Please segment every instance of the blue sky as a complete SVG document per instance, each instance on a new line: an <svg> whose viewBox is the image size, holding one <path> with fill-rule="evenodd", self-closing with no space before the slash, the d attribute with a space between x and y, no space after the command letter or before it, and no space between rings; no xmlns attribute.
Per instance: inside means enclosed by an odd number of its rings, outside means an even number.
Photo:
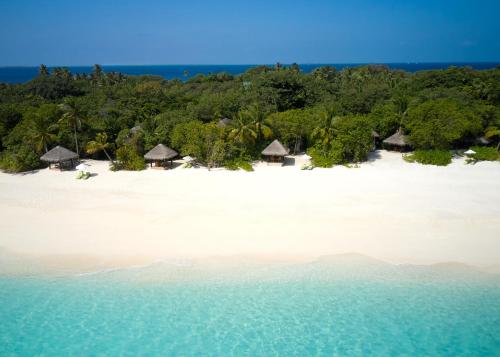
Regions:
<svg viewBox="0 0 500 357"><path fill-rule="evenodd" d="M500 0L423 0L419 1L389 0L370 1L366 0L342 1L331 0L247 1L194 0L172 1L146 0L142 1L76 0L0 0L0 65L86 65L95 63L106 64L227 64L292 63L443 62L500 61Z"/></svg>

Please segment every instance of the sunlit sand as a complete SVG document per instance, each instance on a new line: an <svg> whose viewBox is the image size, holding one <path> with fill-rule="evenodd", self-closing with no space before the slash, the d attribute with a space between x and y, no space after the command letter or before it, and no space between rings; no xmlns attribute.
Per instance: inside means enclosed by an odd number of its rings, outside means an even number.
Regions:
<svg viewBox="0 0 500 357"><path fill-rule="evenodd" d="M0 174L0 246L9 251L26 254L59 256L66 255L104 257L139 264L149 260L176 257L194 258L214 256L255 256L301 260L325 255L355 252L394 263L428 264L453 261L490 268L500 265L500 164L493 162L482 162L475 165L465 165L463 159L456 159L447 168L406 163L399 153L380 151L372 154L372 159L356 168L338 167L308 171L300 170L304 157L291 158L285 167L257 163L254 172L196 169L184 169L178 166L170 170L149 169L141 172L108 171L108 162L85 160L94 176L85 181L75 179L76 171L61 172L45 169L22 175Z"/></svg>

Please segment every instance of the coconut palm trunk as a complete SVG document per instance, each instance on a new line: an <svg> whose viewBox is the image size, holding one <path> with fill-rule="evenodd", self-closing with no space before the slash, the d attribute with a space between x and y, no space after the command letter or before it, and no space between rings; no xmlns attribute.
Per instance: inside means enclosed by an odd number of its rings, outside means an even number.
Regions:
<svg viewBox="0 0 500 357"><path fill-rule="evenodd" d="M77 136L77 131L76 124L74 124L73 127L74 136L76 151L76 152L79 157L79 148Z"/></svg>

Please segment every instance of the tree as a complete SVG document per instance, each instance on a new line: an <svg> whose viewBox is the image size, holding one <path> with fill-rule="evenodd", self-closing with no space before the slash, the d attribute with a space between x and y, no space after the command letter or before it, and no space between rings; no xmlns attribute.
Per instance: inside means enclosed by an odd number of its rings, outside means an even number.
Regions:
<svg viewBox="0 0 500 357"><path fill-rule="evenodd" d="M427 101L409 110L408 115L407 126L410 131L409 136L410 141L415 148L420 149L440 149L444 150L449 149L458 142L470 137L474 137L478 135L482 127L480 118L467 108L460 106L456 101L448 99L438 99Z"/></svg>
<svg viewBox="0 0 500 357"><path fill-rule="evenodd" d="M255 144L258 135L255 130L253 123L249 121L247 116L244 111L240 111L235 119L232 123L233 128L229 132L228 137L232 140L241 145L251 145Z"/></svg>
<svg viewBox="0 0 500 357"><path fill-rule="evenodd" d="M262 139L270 139L272 136L272 130L269 126L266 120L266 116L257 103L252 104L244 113L244 115L247 115L249 120L254 127L254 131L256 135L256 140L258 143Z"/></svg>
<svg viewBox="0 0 500 357"><path fill-rule="evenodd" d="M292 152L295 154L299 152L302 146L307 140L310 135L317 124L317 119L315 113L311 110L306 110L295 109L287 111L272 114L267 117L267 121L272 128L275 136L283 143L287 146L293 148Z"/></svg>
<svg viewBox="0 0 500 357"><path fill-rule="evenodd" d="M39 67L38 74L41 76L48 76L49 74L49 72L47 66L43 64L42 63Z"/></svg>
<svg viewBox="0 0 500 357"><path fill-rule="evenodd" d="M103 72L102 68L99 64L95 64L94 63L92 75L91 73L92 82L94 85L102 82L103 76Z"/></svg>
<svg viewBox="0 0 500 357"><path fill-rule="evenodd" d="M77 130L79 130L81 126L81 122L83 118L83 114L80 109L74 97L69 97L65 99L64 103L60 105L60 107L64 113L62 116L60 121L65 123L71 127L73 131L74 141L77 155L79 155L79 148L77 134Z"/></svg>
<svg viewBox="0 0 500 357"><path fill-rule="evenodd" d="M344 116L335 121L334 125L335 127L335 142L340 144L342 148L342 157L344 162L360 162L366 160L367 157L373 146L373 140L369 118L367 116L357 115L355 116Z"/></svg>
<svg viewBox="0 0 500 357"><path fill-rule="evenodd" d="M27 116L29 124L28 135L29 139L33 142L38 153L44 152L48 152L48 146L55 141L57 137L55 133L57 126L57 121L60 115L58 108L52 104L45 104L33 111L29 112Z"/></svg>
<svg viewBox="0 0 500 357"><path fill-rule="evenodd" d="M86 150L88 154L94 154L98 152L103 151L111 163L113 163L113 161L107 150L112 148L113 144L108 142L108 138L107 134L103 132L104 133L98 133L96 136L95 140L89 142L88 141Z"/></svg>
<svg viewBox="0 0 500 357"><path fill-rule="evenodd" d="M334 122L338 119L337 112L337 108L330 106L323 109L320 114L320 125L313 130L312 135L313 140L320 144L324 146L328 146L331 142L335 136L335 131Z"/></svg>
<svg viewBox="0 0 500 357"><path fill-rule="evenodd" d="M369 115L372 127L382 138L386 138L393 134L402 124L402 117L397 108L396 104L392 102L381 104L375 106Z"/></svg>
<svg viewBox="0 0 500 357"><path fill-rule="evenodd" d="M499 151L500 147L500 129L496 127L493 126L491 127L486 128L485 133L485 137L488 139L496 139L496 140L498 143L496 147L496 150Z"/></svg>
<svg viewBox="0 0 500 357"><path fill-rule="evenodd" d="M176 125L171 135L171 142L174 148L178 149L181 155L189 155L195 157L199 162L211 166L220 162L221 158L224 154L225 149L222 145L221 141L223 137L224 130L212 123L204 124L199 121L191 121Z"/></svg>

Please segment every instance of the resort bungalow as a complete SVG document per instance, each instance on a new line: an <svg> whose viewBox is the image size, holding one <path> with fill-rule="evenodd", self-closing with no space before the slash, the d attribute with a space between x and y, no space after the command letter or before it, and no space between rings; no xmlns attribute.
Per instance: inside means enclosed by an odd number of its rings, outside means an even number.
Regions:
<svg viewBox="0 0 500 357"><path fill-rule="evenodd" d="M49 169L51 169L51 164L55 164L56 167L60 169L69 168L73 168L78 159L78 155L74 152L60 146L57 146L50 150L40 157L41 160L49 163Z"/></svg>
<svg viewBox="0 0 500 357"><path fill-rule="evenodd" d="M268 162L279 162L283 163L284 161L284 157L290 152L277 140L275 140L270 144L262 151L262 155L266 158Z"/></svg>
<svg viewBox="0 0 500 357"><path fill-rule="evenodd" d="M217 122L217 127L222 128L226 128L230 126L232 122L232 120L226 117L225 117L221 119L220 119L218 123Z"/></svg>
<svg viewBox="0 0 500 357"><path fill-rule="evenodd" d="M150 166L153 167L153 162L155 165L155 167L166 167L167 160L168 162L169 160L172 167L172 160L179 154L174 150L162 144L159 144L144 155L145 160L150 162Z"/></svg>
<svg viewBox="0 0 500 357"><path fill-rule="evenodd" d="M389 150L400 151L408 151L411 149L411 145L409 143L408 138L407 136L403 134L403 132L401 128L399 128L393 135L383 140L383 144L385 148Z"/></svg>

